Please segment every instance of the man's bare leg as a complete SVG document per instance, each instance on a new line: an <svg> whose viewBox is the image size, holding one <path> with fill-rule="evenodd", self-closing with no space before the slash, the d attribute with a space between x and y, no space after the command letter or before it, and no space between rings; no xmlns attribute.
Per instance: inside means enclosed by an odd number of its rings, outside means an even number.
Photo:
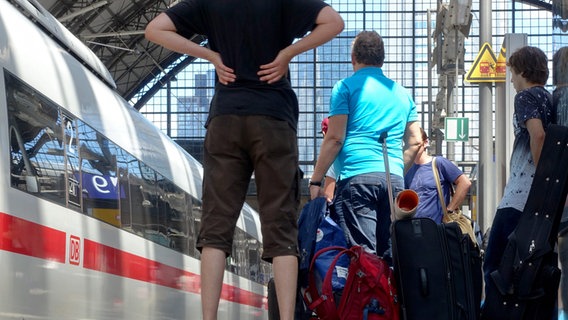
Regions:
<svg viewBox="0 0 568 320"><path fill-rule="evenodd" d="M294 320L294 314L296 299L298 268L298 258L295 256L289 255L291 256L279 256L273 258L273 270L277 297L280 314L280 320Z"/></svg>
<svg viewBox="0 0 568 320"><path fill-rule="evenodd" d="M217 315L220 297L222 288L225 265L225 252L215 248L205 247L202 249L201 260L201 300L203 320L217 320Z"/></svg>

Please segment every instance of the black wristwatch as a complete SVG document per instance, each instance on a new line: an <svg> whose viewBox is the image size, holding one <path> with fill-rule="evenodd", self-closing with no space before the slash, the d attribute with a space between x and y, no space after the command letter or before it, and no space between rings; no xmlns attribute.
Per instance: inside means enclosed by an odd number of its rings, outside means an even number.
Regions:
<svg viewBox="0 0 568 320"><path fill-rule="evenodd" d="M314 181L310 180L309 182L309 186L316 186L321 187L322 183L321 181Z"/></svg>

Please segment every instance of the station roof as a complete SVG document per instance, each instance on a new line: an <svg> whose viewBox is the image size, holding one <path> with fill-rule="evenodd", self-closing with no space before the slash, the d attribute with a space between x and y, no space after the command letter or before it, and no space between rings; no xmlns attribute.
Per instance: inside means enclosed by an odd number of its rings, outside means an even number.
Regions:
<svg viewBox="0 0 568 320"><path fill-rule="evenodd" d="M149 42L144 37L144 29L148 22L167 8L181 0L29 0L38 2L61 22L66 27L94 51L111 73L117 85L118 93L128 101L132 99L136 100L134 107L140 109L167 81L193 61L193 57L184 56ZM521 0L521 2L546 9L551 10L552 6L552 0ZM202 43L206 39L196 35L192 40L197 43Z"/></svg>
<svg viewBox="0 0 568 320"><path fill-rule="evenodd" d="M192 61L193 57L183 56L151 43L144 38L144 29L148 22L168 7L178 2L169 0L36 0L67 28L87 45L101 60L111 73L116 83L118 93L129 101L134 97L139 101L134 105L138 110L162 85L163 81L175 76L176 71L180 70ZM199 37L194 37L193 41L200 43L206 39Z"/></svg>

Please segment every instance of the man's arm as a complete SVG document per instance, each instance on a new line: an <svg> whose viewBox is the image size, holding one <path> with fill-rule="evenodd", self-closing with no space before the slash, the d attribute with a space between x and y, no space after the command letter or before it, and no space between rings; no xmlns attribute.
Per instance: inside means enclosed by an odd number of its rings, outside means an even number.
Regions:
<svg viewBox="0 0 568 320"><path fill-rule="evenodd" d="M419 123L416 121L407 123L403 140L404 139L404 174L410 169L414 162L422 142L420 127Z"/></svg>
<svg viewBox="0 0 568 320"><path fill-rule="evenodd" d="M454 181L455 187L455 193L451 199L449 204L447 204L447 210L454 210L458 209L461 205L466 196L469 189L470 189L471 183L470 179L463 174Z"/></svg>
<svg viewBox="0 0 568 320"><path fill-rule="evenodd" d="M540 158L541 153L544 142L545 136L545 132L541 120L536 118L526 120L526 126L530 136L530 147L533 160L536 167Z"/></svg>
<svg viewBox="0 0 568 320"><path fill-rule="evenodd" d="M333 198L335 190L336 184L336 179L326 175L324 181L324 183L323 192L329 202L331 202Z"/></svg>
<svg viewBox="0 0 568 320"><path fill-rule="evenodd" d="M145 29L145 35L146 39L175 52L189 55L195 57L204 59L210 62L214 65L220 82L226 85L230 82L234 82L236 78L234 70L224 65L219 54L188 39L177 33L175 26L169 16L162 12L148 24Z"/></svg>
<svg viewBox="0 0 568 320"><path fill-rule="evenodd" d="M332 39L340 33L344 27L344 22L340 15L330 6L325 6L319 13L316 19L316 27L306 36L280 51L276 58L272 62L260 66L260 70L257 74L260 76L260 80L272 83L277 81L287 74L289 62L297 55L321 45Z"/></svg>
<svg viewBox="0 0 568 320"><path fill-rule="evenodd" d="M345 139L346 133L348 115L333 115L329 120L328 130L320 147L320 151L311 180L314 181L323 181L325 177L325 174L334 161L342 147ZM311 200L318 196L322 196L324 192L320 189L310 188ZM336 174L340 174L337 171Z"/></svg>

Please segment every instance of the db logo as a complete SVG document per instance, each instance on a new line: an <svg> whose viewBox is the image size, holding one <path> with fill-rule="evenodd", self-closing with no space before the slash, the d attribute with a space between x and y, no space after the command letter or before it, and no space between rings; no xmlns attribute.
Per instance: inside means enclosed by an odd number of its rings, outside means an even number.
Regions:
<svg viewBox="0 0 568 320"><path fill-rule="evenodd" d="M69 260L70 264L77 265L79 265L80 261L80 250L81 246L79 237L71 235L70 237L69 256Z"/></svg>

